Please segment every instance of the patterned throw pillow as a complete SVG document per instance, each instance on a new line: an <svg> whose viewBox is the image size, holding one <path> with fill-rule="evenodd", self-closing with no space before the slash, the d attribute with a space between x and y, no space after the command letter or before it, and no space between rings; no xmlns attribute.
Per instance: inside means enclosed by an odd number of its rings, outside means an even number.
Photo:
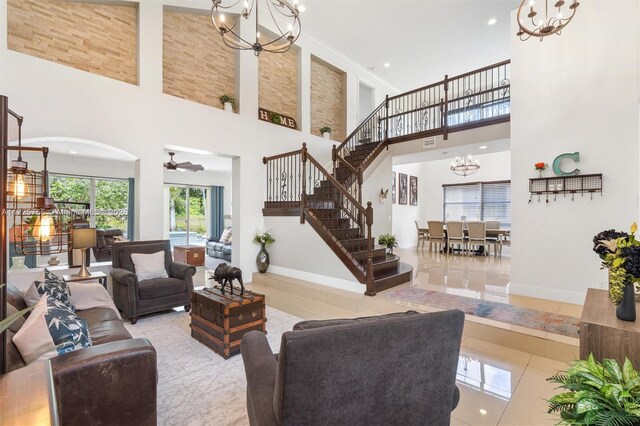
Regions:
<svg viewBox="0 0 640 426"><path fill-rule="evenodd" d="M231 227L227 227L223 232L220 238L219 242L224 244L228 244L230 242L232 235L232 231Z"/></svg>
<svg viewBox="0 0 640 426"><path fill-rule="evenodd" d="M59 355L83 348L91 347L91 341L88 324L85 320L79 317L73 312L69 310L65 303L50 296L47 298L47 310L45 318L48 329L55 346L56 350Z"/></svg>
<svg viewBox="0 0 640 426"><path fill-rule="evenodd" d="M45 280L43 281L35 281L34 284L36 290L41 296L46 294L54 299L67 305L68 309L72 312L75 312L75 308L71 296L71 291L65 281L45 268L44 272Z"/></svg>

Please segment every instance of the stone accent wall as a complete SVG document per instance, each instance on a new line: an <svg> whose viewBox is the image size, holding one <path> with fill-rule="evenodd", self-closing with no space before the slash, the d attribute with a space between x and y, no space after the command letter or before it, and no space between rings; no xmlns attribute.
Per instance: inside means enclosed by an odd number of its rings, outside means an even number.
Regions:
<svg viewBox="0 0 640 426"><path fill-rule="evenodd" d="M346 113L345 109L346 95L345 73L312 56L311 61L311 133L321 136L320 127L328 126L332 128L331 139L335 141L342 142L346 137Z"/></svg>
<svg viewBox="0 0 640 426"><path fill-rule="evenodd" d="M224 108L218 99L225 94L236 98L236 51L225 46L220 35L216 33L208 15L165 10L164 14L163 47L163 89L164 93L190 100L213 107Z"/></svg>
<svg viewBox="0 0 640 426"><path fill-rule="evenodd" d="M297 49L293 48L286 53L274 53L264 52L258 57L259 65L259 106L268 110L295 118L299 129L301 124L298 119L298 54Z"/></svg>
<svg viewBox="0 0 640 426"><path fill-rule="evenodd" d="M8 0L8 48L23 53L129 83L138 84L138 5L119 5L69 2L58 0Z"/></svg>

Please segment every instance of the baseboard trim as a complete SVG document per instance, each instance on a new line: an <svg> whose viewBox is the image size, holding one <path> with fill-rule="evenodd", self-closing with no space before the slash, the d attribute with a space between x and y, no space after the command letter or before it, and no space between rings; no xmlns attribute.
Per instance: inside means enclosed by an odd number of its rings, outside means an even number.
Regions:
<svg viewBox="0 0 640 426"><path fill-rule="evenodd" d="M551 300L568 303L583 305L587 293L576 292L551 288L522 285L517 285L513 283L509 285L509 294L530 297L534 298Z"/></svg>
<svg viewBox="0 0 640 426"><path fill-rule="evenodd" d="M365 289L365 286L355 281L350 281L342 279L293 269L272 265L269 268L269 272L276 274L290 277L316 284L327 286L360 294L364 293Z"/></svg>

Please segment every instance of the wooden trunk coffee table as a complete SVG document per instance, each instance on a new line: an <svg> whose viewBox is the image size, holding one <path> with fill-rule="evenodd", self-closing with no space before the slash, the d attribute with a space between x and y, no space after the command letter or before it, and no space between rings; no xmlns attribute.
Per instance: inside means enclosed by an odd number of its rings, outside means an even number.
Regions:
<svg viewBox="0 0 640 426"><path fill-rule="evenodd" d="M223 295L218 285L212 288L206 288L192 291L191 298L191 336L211 349L226 359L240 352L240 343L242 336L250 331L257 330L266 334L266 311L264 295L245 290L241 297L239 288L234 288L234 293L230 294L227 289Z"/></svg>

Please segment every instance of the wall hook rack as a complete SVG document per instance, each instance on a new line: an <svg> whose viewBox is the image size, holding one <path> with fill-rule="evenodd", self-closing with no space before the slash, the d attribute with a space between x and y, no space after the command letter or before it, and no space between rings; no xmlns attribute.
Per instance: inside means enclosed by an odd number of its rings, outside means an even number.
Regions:
<svg viewBox="0 0 640 426"><path fill-rule="evenodd" d="M553 193L553 201L557 201L557 195L562 194L564 198L571 193L571 201L575 201L575 194L581 194L582 198L586 194L590 194L590 199L593 200L593 193L600 193L602 197L603 188L602 179L603 174L590 174L586 175L566 176L559 177L541 178L535 178L529 179L529 188L530 194L529 205L534 196L538 195L538 202L540 202L541 196L546 195L546 204L549 204L549 196Z"/></svg>

